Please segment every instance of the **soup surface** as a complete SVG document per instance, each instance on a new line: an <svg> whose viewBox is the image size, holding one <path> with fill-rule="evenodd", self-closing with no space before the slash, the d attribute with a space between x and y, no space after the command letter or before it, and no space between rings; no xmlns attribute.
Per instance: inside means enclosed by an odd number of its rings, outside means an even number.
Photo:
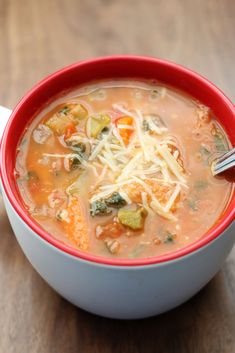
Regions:
<svg viewBox="0 0 235 353"><path fill-rule="evenodd" d="M219 219L225 208L230 196L232 185L225 179L212 177L210 163L213 157L228 149L228 140L209 109L191 98L173 89L148 82L120 81L107 82L94 83L59 98L34 118L26 130L18 147L15 172L17 183L25 205L32 218L57 239L83 251L102 256L128 258L148 257L165 254L179 249L201 238Z"/></svg>

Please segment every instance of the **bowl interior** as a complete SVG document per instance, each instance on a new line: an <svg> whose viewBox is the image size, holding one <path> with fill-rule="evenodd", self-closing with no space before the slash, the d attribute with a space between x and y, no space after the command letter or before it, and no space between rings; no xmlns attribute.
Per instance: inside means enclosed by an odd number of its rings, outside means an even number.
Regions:
<svg viewBox="0 0 235 353"><path fill-rule="evenodd" d="M108 259L83 253L58 241L48 234L33 221L27 213L23 206L14 177L14 172L17 144L22 135L27 124L31 121L33 116L57 96L82 84L88 83L90 81L106 79L147 79L156 80L181 90L191 95L212 109L212 110L225 130L232 144L235 145L235 119L234 106L224 94L216 87L206 79L190 70L170 62L146 57L120 56L114 57L105 57L77 63L61 70L51 75L32 88L17 105L8 123L2 140L1 157L2 164L1 169L2 183L7 196L15 210L26 223L38 234L43 238L63 251L90 261L114 265L143 265L171 260L187 254L198 249L212 240L217 236L231 223L234 218L235 210L235 199L234 192L231 198L230 203L221 218L213 228L200 240L180 250L166 255L144 259L129 260L123 259Z"/></svg>

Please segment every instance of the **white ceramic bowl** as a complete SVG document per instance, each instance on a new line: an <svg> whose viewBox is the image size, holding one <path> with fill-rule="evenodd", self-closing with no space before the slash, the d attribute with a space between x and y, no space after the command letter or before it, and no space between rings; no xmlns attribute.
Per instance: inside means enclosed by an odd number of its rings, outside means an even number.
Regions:
<svg viewBox="0 0 235 353"><path fill-rule="evenodd" d="M83 253L58 241L41 229L29 216L23 206L15 183L13 174L17 142L21 135L25 126L35 112L56 95L65 90L94 79L125 77L144 79L152 78L160 80L185 91L212 108L217 117L221 117L221 122L228 134L232 143L235 142L233 131L235 127L235 113L233 104L226 98L222 92L207 80L193 72L175 64L153 58L122 56L95 59L78 63L64 69L48 77L33 88L21 101L16 107L11 115L3 135L0 155L2 191L8 216L17 239L23 251L37 272L59 293L65 298L76 305L90 312L110 318L127 319L134 319L147 317L161 313L171 309L184 302L197 292L217 273L231 249L235 241L234 230L235 198L233 193L230 203L220 220L202 239L179 251L163 256L144 259L126 260L112 260ZM1 122L8 119L9 111L0 109Z"/></svg>

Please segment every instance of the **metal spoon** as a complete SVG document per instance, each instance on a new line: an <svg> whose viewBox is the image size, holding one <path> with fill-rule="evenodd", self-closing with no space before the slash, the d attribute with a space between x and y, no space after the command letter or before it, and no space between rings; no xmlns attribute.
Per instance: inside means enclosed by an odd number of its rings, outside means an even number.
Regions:
<svg viewBox="0 0 235 353"><path fill-rule="evenodd" d="M235 166L235 148L232 149L221 156L213 161L211 165L211 169L212 173L214 176L219 174Z"/></svg>

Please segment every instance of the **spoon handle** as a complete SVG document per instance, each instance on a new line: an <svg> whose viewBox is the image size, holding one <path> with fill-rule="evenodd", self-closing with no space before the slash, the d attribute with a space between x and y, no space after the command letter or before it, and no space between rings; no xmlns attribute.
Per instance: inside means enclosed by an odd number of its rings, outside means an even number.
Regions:
<svg viewBox="0 0 235 353"><path fill-rule="evenodd" d="M235 148L232 149L217 159L212 163L212 171L213 175L216 175L229 169L235 166Z"/></svg>

